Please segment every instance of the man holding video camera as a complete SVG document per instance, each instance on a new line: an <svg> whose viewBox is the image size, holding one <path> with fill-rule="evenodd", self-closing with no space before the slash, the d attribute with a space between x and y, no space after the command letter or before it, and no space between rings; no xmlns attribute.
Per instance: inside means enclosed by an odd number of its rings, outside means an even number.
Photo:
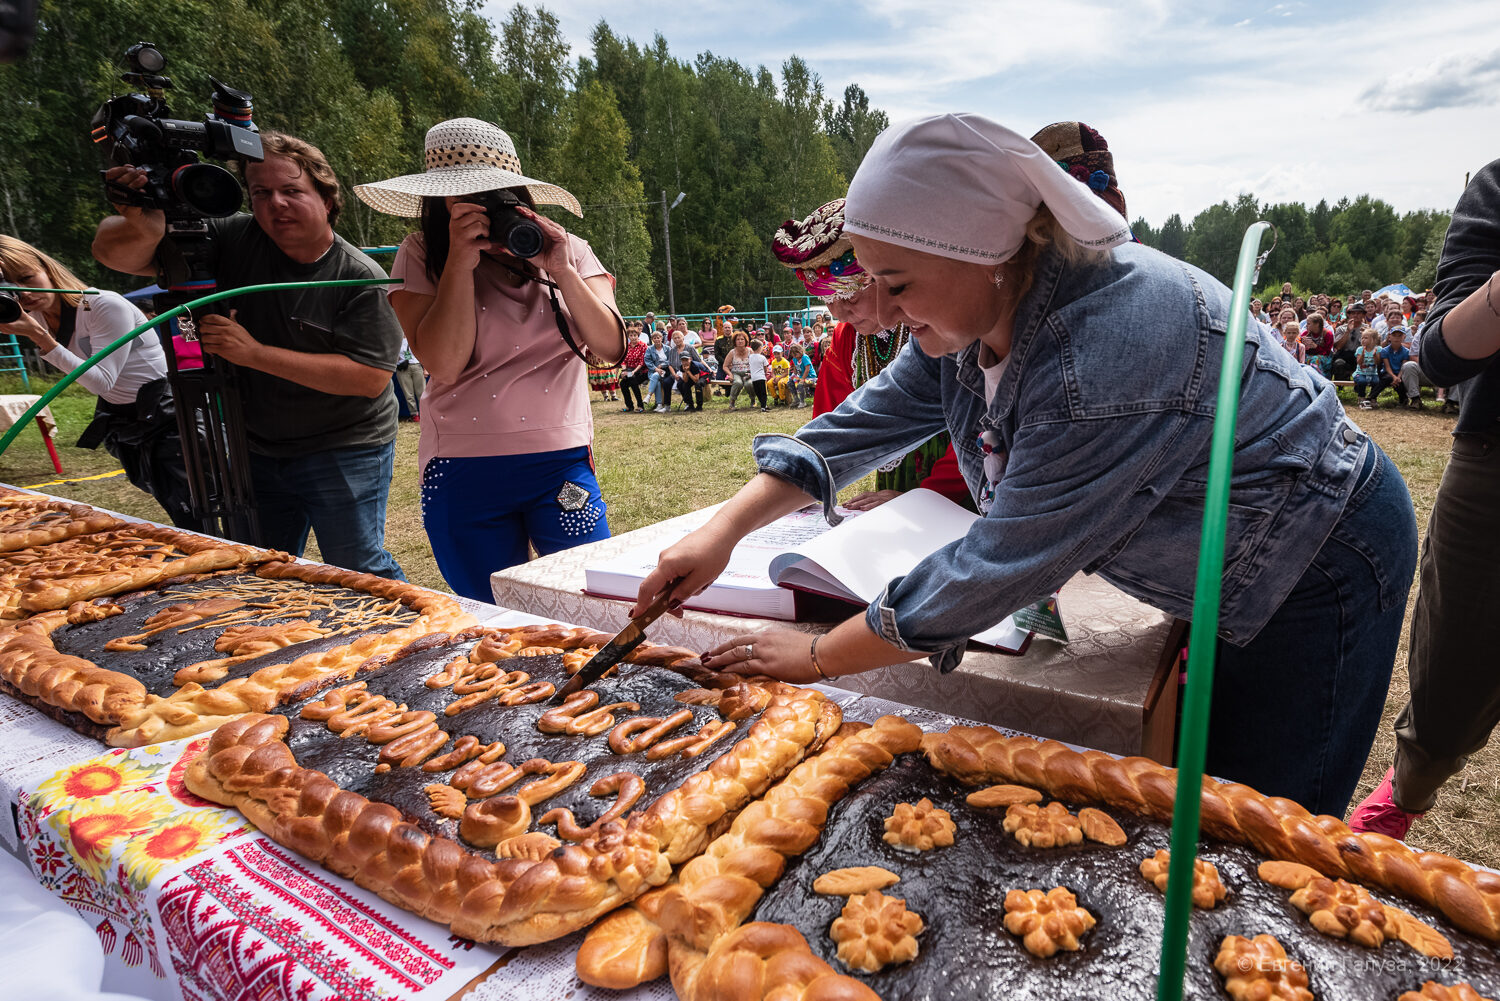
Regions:
<svg viewBox="0 0 1500 1001"><path fill-rule="evenodd" d="M262 544L301 555L312 530L325 562L390 578L405 579L400 567L384 547L386 502L393 471L398 408L391 385L403 334L381 285L257 293L225 301L228 315L200 315L197 320L203 348L240 368L245 427ZM208 219L210 265L221 290L266 283L385 278L384 270L332 230L342 203L338 180L319 149L288 135L263 133L264 161L243 164L252 213ZM107 267L130 274L156 275L158 250L167 229L161 209L115 203L118 214L101 221L93 246L94 257ZM144 170L119 165L105 172L112 189L138 190L149 182Z"/></svg>

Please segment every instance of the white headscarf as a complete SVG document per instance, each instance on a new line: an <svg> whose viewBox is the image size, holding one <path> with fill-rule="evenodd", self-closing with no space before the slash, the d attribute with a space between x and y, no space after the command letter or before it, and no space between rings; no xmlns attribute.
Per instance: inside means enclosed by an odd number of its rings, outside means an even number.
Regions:
<svg viewBox="0 0 1500 1001"><path fill-rule="evenodd" d="M984 117L972 114L946 114L912 120L889 127L875 140L851 183L845 206L844 231L953 259L993 264L1011 259L1024 243L1026 226L1044 203L1065 231L1082 246L1103 249L1131 241L1130 230L1118 213L1060 167L1033 141Z"/></svg>

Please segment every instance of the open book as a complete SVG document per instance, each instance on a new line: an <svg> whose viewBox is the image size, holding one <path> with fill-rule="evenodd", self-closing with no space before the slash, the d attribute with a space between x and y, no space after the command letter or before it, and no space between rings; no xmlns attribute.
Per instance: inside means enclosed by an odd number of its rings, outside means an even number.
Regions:
<svg viewBox="0 0 1500 1001"><path fill-rule="evenodd" d="M820 608L807 595L865 606L877 598L891 580L909 573L921 559L963 536L978 517L931 490L914 489L869 512L844 512L848 517L838 526L830 529L818 508L800 510L745 537L733 552L728 567L711 586L685 604L690 609L793 621L805 620L829 611L826 602ZM609 597L635 598L641 582L655 567L660 550L671 543L665 542L649 549L628 553L600 565L585 568L585 591ZM1012 652L1022 650L1031 633L1008 617L973 638L978 642ZM848 614L847 604L833 614Z"/></svg>

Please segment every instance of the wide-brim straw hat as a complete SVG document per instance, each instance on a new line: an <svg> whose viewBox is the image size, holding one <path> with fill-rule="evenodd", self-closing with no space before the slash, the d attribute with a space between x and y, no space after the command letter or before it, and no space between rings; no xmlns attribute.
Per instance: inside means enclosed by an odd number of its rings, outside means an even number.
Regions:
<svg viewBox="0 0 1500 1001"><path fill-rule="evenodd" d="M497 189L525 187L535 205L557 205L582 218L584 212L575 196L562 187L523 175L513 143L508 134L493 124L470 118L445 120L427 131L425 143L425 172L354 186L356 196L379 212L407 218L420 217L422 197L464 196Z"/></svg>

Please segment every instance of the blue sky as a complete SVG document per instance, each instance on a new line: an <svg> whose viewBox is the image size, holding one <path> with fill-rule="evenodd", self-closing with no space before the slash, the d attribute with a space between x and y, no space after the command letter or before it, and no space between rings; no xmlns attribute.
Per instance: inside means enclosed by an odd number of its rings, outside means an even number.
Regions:
<svg viewBox="0 0 1500 1001"><path fill-rule="evenodd" d="M1182 0L935 2L928 0L850 0L835 5L771 0L668 2L640 0L568 0L545 5L558 16L577 56L589 52L588 34L601 17L619 34L647 44L658 31L684 61L704 51L775 69L793 52L807 60L832 98L855 81L894 119L941 111L979 111L1027 134L1054 120L1083 119L1110 141L1132 218L1141 214L1158 227L1171 211L1190 216L1214 202L1251 190L1262 200L1308 202L1371 193L1405 210L1452 207L1468 172L1500 155L1500 4L1489 0L1431 0L1427 3L1187 3ZM491 1L486 12L498 22L511 4Z"/></svg>

